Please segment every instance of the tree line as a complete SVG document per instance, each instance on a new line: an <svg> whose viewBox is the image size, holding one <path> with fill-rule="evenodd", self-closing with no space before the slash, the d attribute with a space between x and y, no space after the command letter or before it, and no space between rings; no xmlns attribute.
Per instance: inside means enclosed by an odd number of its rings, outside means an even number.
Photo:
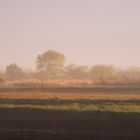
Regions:
<svg viewBox="0 0 140 140"><path fill-rule="evenodd" d="M65 63L66 59L65 55L59 52L53 50L49 50L37 56L36 61L36 70L34 71L25 71L15 63L13 63L7 66L5 72L1 72L0 75L0 83L2 83L6 81L21 80L33 79L44 80L48 80L61 79L66 80L64 79L71 80L75 79L82 80L91 80L93 84L98 85L134 85L139 86L140 84L140 68L138 67L130 67L124 70L125 69L118 68L112 65L94 65L90 67L85 65L77 65L73 63L66 66Z"/></svg>

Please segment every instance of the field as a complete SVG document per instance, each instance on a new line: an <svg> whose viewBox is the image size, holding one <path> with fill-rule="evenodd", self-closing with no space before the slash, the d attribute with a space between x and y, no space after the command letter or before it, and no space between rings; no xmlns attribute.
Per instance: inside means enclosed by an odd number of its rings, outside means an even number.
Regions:
<svg viewBox="0 0 140 140"><path fill-rule="evenodd" d="M68 87L62 88L22 88L0 89L0 139L6 140L12 139L16 140L23 139L21 140L30 139L28 140L35 139L39 140L42 139L47 139L52 140L57 139L66 140L85 140L83 139L91 140L95 139L96 140L119 140L140 139L140 88L116 87L108 87L80 88Z"/></svg>

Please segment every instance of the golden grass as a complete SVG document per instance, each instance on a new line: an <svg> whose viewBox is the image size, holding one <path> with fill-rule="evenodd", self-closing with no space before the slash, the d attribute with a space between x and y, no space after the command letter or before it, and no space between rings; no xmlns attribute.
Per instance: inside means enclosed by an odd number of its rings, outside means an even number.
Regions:
<svg viewBox="0 0 140 140"><path fill-rule="evenodd" d="M94 100L119 100L117 101L123 100L121 101L130 100L140 100L140 94L138 93L128 93L128 94L123 92L121 93L58 93L60 92L56 93L40 92L35 92L29 91L31 92L18 92L4 93L0 93L0 99L45 99L43 100L48 99L54 99L71 100L83 99Z"/></svg>
<svg viewBox="0 0 140 140"><path fill-rule="evenodd" d="M54 87L58 86L61 87L76 86L90 86L94 83L90 80L65 80L67 79L63 80L64 79L58 80L42 80L30 79L28 80L21 80L7 81L5 84L5 86L10 87L16 87L14 86L19 87L43 87L41 86L46 87Z"/></svg>
<svg viewBox="0 0 140 140"><path fill-rule="evenodd" d="M136 112L140 113L140 103L139 105L140 97L140 93L138 92L115 92L109 93L105 92L101 92L95 93L97 92L89 93L59 93L61 92L50 93L46 91L42 92L40 91L32 92L34 91L29 91L19 92L15 91L15 92L0 93L0 97L1 101L0 104L0 108L8 108L12 109L17 108L35 109L52 110L64 110L85 111L100 111L121 112ZM63 100L68 100L71 102L63 102ZM20 99L25 99L21 101L20 100ZM46 101L48 100L49 102Z"/></svg>

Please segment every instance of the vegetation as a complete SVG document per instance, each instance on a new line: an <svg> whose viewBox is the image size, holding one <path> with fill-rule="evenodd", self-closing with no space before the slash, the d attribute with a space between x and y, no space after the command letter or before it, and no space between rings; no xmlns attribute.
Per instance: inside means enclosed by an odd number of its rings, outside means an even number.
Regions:
<svg viewBox="0 0 140 140"><path fill-rule="evenodd" d="M55 51L50 50L42 54L37 57L37 69L44 73L44 76L50 79L55 78L62 78L63 76L63 71L64 67L65 57L64 55Z"/></svg>
<svg viewBox="0 0 140 140"><path fill-rule="evenodd" d="M126 112L133 113L131 112L140 113L140 104L137 102L132 101L124 102L106 101L98 100L100 101L84 100L79 101L75 100L70 102L61 101L61 100L58 101L54 100L48 102L48 101L46 100L46 104L43 102L36 100L37 101L27 100L21 100L21 103L17 100L16 99L14 103L11 102L15 100L4 100L4 103L1 99L0 105L0 109L8 108L11 109L17 108L20 109L24 108L25 109L31 109L50 110L67 111L100 111L117 112ZM47 101L48 103L47 105Z"/></svg>
<svg viewBox="0 0 140 140"><path fill-rule="evenodd" d="M24 76L24 72L23 72L22 68L21 68L15 64L14 63L9 65L8 65L5 72L7 79L11 80L15 80L20 79Z"/></svg>
<svg viewBox="0 0 140 140"><path fill-rule="evenodd" d="M110 140L115 139L119 140L140 139L140 128L138 124L140 124L140 68L133 67L126 69L118 68L112 65L95 65L90 67L73 64L65 65L65 55L59 52L49 50L37 56L36 63L37 71L26 71L14 63L7 66L5 71L0 73L0 139L39 139L74 139L105 139Z"/></svg>
<svg viewBox="0 0 140 140"><path fill-rule="evenodd" d="M10 93L2 92L0 94L0 108L18 108L35 109L54 110L58 110L85 111L102 111L123 112L135 112L140 113L140 102L139 104L140 96L139 91L127 92L122 92L116 91L118 92L112 92L108 93L104 92L98 93L93 91L88 93L88 89L86 93L77 93L73 92L69 93L63 92L65 93L57 92L50 92L50 93L46 91L37 91L35 92L31 90L27 91L14 91Z"/></svg>
<svg viewBox="0 0 140 140"><path fill-rule="evenodd" d="M16 64L14 63L8 65L5 71L0 73L0 77L6 81L5 84L2 84L4 88L5 87L18 85L19 86L30 87L28 86L34 87L38 86L37 87L45 85L50 85L49 83L60 86L65 85L70 86L74 85L75 86L81 86L85 85L90 86L130 86L136 87L140 86L140 68L138 67L132 67L125 69L118 68L112 65L94 65L90 67L89 66L72 64L65 65L65 61L66 59L65 55L59 52L57 52L53 50L49 50L37 56L36 63L36 67L37 67L36 71L26 71L24 70Z"/></svg>
<svg viewBox="0 0 140 140"><path fill-rule="evenodd" d="M43 85L41 84L41 80L23 80L11 81L5 83L12 87L7 89L7 87L0 89L0 138L5 140L14 139L20 139L25 140L30 139L34 139L38 140L43 139L48 139L50 140L59 139L63 140L68 139L78 139L82 140L87 139L91 140L95 138L96 139L113 140L111 139L121 140L128 139L126 140L136 139L140 139L140 126L139 128L140 120L140 87L99 87L88 86L93 84L90 80L83 80L51 80L43 81ZM37 88L38 84L40 86Z"/></svg>
<svg viewBox="0 0 140 140"><path fill-rule="evenodd" d="M13 88L6 91L1 89L0 92L0 138L5 140L12 139L20 139L25 140L30 139L34 139L38 140L43 139L47 139L51 140L58 139L67 140L74 139L82 140L86 139L90 140L94 139L94 138L98 140L102 139L107 140L113 140L111 139L121 140L128 139L126 140L136 139L140 139L140 133L139 135L140 127L139 128L140 121L140 90L134 90L135 88L130 92L130 90L125 92L117 88L113 89L113 91L107 92L102 92L107 90L103 88L101 92L90 91L86 89L86 92L79 93L76 91L70 92L74 88L67 88L69 92L61 92L60 88L56 88L57 92L56 91L48 92L48 89L39 88L39 92L37 89L25 89L27 90Z"/></svg>

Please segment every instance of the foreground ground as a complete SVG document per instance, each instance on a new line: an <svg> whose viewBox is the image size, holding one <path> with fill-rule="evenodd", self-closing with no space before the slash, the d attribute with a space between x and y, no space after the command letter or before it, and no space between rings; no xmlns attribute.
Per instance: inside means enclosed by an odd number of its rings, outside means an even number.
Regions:
<svg viewBox="0 0 140 140"><path fill-rule="evenodd" d="M5 139L9 140L10 139L18 140L20 139L25 140L38 139L36 140L45 139L54 140L58 139L65 140L102 140L140 140L140 90L128 90L112 91L112 90L104 92L101 89L100 92L90 90L86 92L82 92L74 90L73 92L66 92L60 91L63 89L58 89L58 92L49 90L50 91L44 90L13 90L9 91L1 90L0 93L0 139L5 140Z"/></svg>

